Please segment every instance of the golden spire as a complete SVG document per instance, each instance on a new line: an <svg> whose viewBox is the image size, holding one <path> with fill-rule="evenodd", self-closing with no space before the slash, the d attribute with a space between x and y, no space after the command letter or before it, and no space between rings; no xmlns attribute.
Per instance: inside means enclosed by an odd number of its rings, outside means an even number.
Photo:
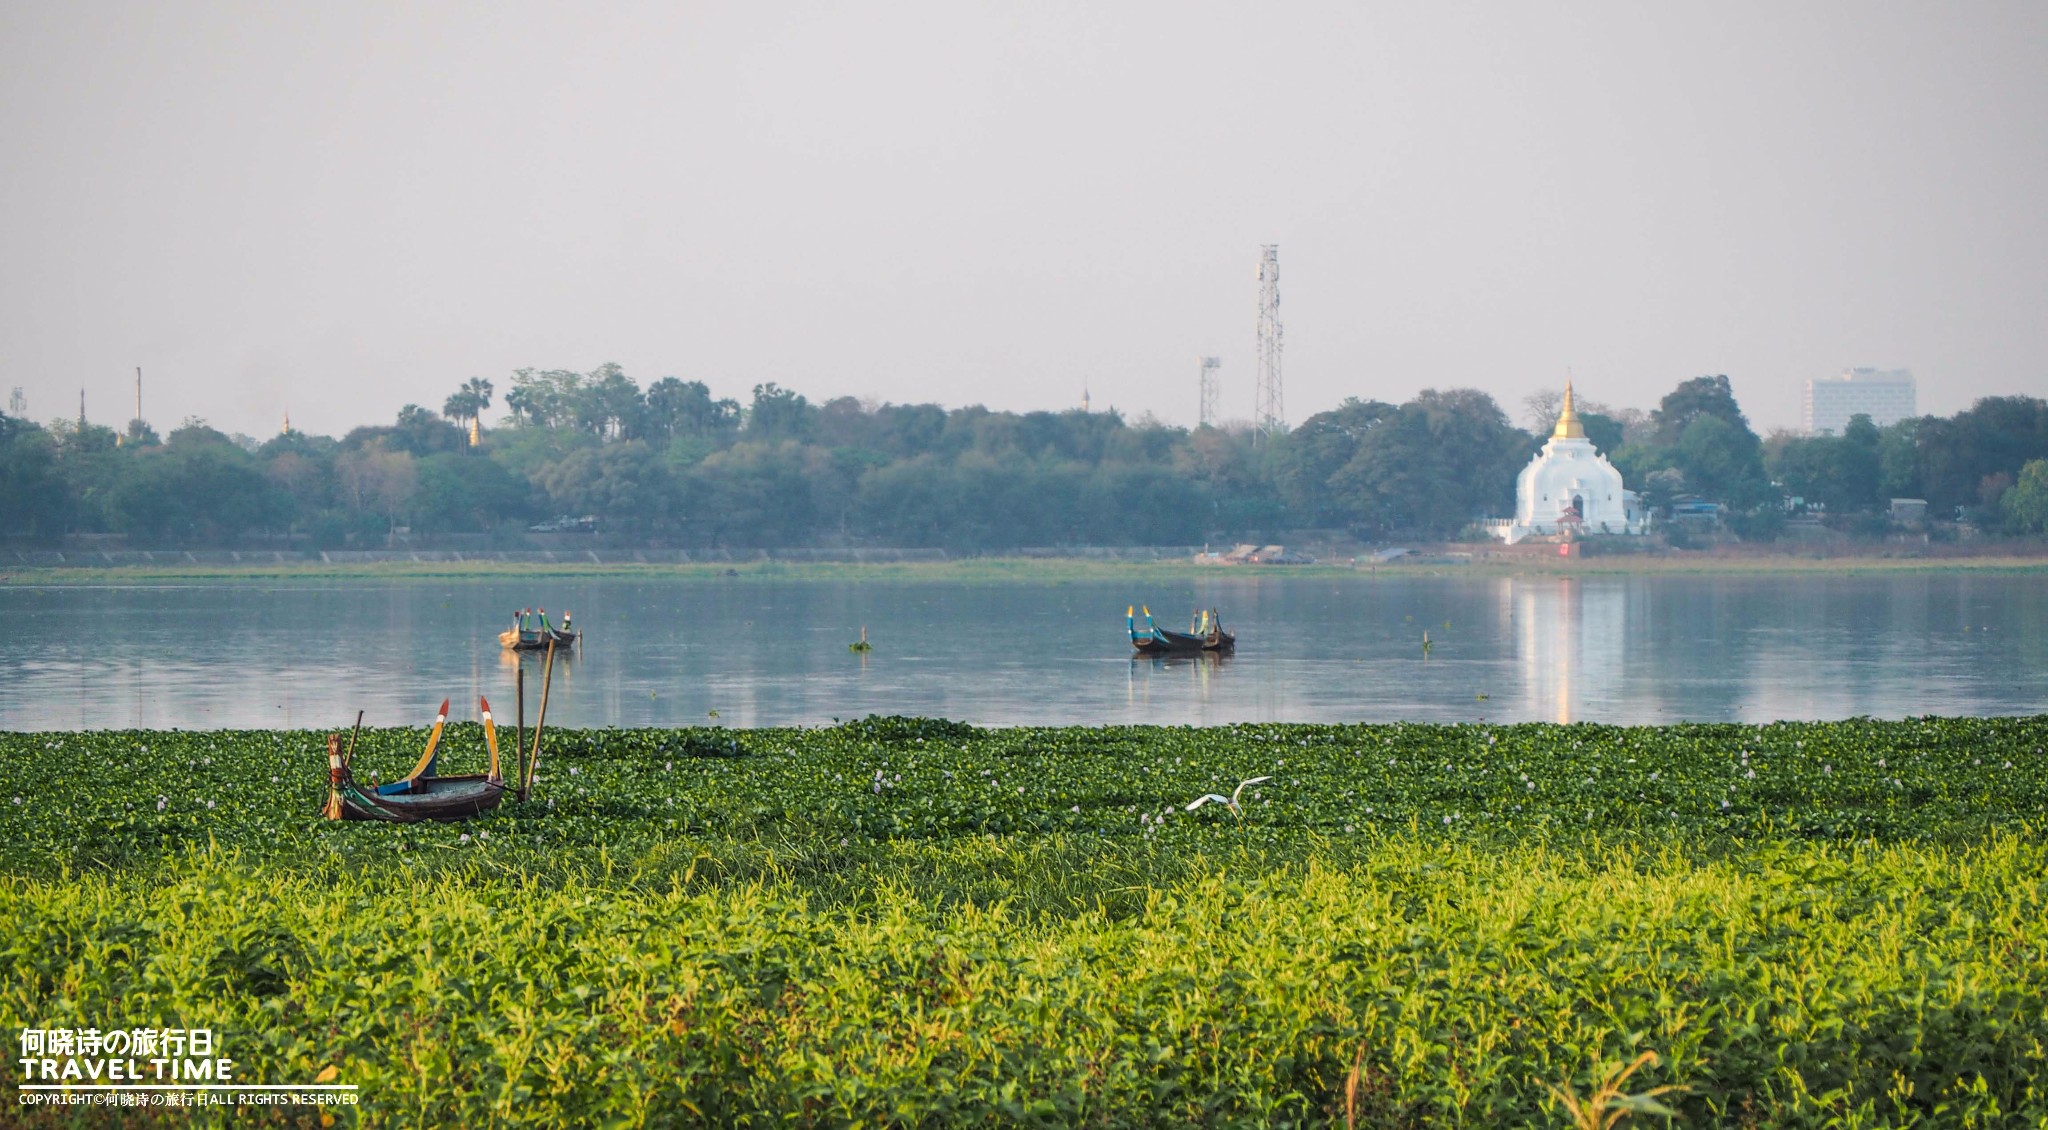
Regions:
<svg viewBox="0 0 2048 1130"><path fill-rule="evenodd" d="M476 417L472 417L472 421L468 436L468 445L472 447L476 447L480 445L480 433L479 422Z"/></svg>
<svg viewBox="0 0 2048 1130"><path fill-rule="evenodd" d="M289 419L288 411L283 414L283 422L281 432L282 435L290 435L292 431Z"/></svg>
<svg viewBox="0 0 2048 1130"><path fill-rule="evenodd" d="M1568 379L1561 413L1553 432L1553 438L1584 438L1585 434L1583 427L1574 409L1572 385Z"/></svg>

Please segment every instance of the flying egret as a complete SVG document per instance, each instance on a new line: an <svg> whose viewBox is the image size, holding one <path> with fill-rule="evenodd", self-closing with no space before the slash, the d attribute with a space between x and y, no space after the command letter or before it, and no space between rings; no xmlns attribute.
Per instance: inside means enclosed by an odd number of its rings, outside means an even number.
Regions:
<svg viewBox="0 0 2048 1130"><path fill-rule="evenodd" d="M1187 805L1185 810L1191 812L1212 801L1225 805L1237 818L1242 819L1242 810L1240 802L1241 795L1245 788L1271 780L1271 776L1261 776L1241 781L1229 798L1218 794L1209 794L1199 797Z"/></svg>

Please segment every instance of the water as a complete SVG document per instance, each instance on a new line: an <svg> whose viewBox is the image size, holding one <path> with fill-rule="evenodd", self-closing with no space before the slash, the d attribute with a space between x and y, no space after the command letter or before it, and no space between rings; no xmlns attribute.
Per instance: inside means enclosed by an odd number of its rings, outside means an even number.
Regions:
<svg viewBox="0 0 2048 1130"><path fill-rule="evenodd" d="M1595 577L1323 577L1236 573L1175 583L687 582L643 579L371 580L0 589L0 729L343 727L362 709L369 725L424 724L444 696L457 719L473 717L479 693L509 722L516 664L526 665L529 725L540 700L539 657L512 658L494 640L516 606L571 608L587 639L576 655L558 657L548 721L566 726L827 724L872 713L940 716L986 724L1219 723L1245 721L1587 721L1625 723L2040 713L2048 709L2048 589L2037 576L1975 574ZM1234 657L1133 661L1124 634L1124 608L1148 601L1166 626L1182 626L1193 607L1215 605L1240 639ZM875 650L848 651L866 625Z"/></svg>

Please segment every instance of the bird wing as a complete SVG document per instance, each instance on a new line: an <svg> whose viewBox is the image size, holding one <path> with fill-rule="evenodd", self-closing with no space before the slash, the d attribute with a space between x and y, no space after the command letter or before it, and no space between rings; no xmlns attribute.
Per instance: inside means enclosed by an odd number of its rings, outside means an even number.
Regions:
<svg viewBox="0 0 2048 1130"><path fill-rule="evenodd" d="M1186 811L1192 811L1211 801L1228 805L1232 803L1230 799L1216 794L1207 794L1196 799L1186 806Z"/></svg>
<svg viewBox="0 0 2048 1130"><path fill-rule="evenodd" d="M1240 796L1245 788L1271 780L1271 776L1262 776L1242 781L1233 792L1232 797L1233 802Z"/></svg>

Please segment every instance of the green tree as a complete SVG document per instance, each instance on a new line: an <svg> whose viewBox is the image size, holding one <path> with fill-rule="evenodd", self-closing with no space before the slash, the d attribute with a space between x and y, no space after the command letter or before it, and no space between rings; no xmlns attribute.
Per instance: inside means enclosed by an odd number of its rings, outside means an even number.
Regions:
<svg viewBox="0 0 2048 1130"><path fill-rule="evenodd" d="M2035 459L2024 464L2015 485L2003 495L2001 507L2008 528L2018 533L2040 533L2048 529L2048 459Z"/></svg>
<svg viewBox="0 0 2048 1130"><path fill-rule="evenodd" d="M754 386L752 405L747 414L745 429L747 438L754 442L766 442L808 439L812 433L816 411L803 396L771 382Z"/></svg>
<svg viewBox="0 0 2048 1130"><path fill-rule="evenodd" d="M1599 453L1610 457L1624 445L1625 428L1622 422L1611 415L1587 412L1579 416L1586 437Z"/></svg>
<svg viewBox="0 0 2048 1130"><path fill-rule="evenodd" d="M409 509L418 486L416 460L409 451L389 448L380 442L339 453L334 463L338 496L354 527L359 529L384 528L399 524L400 519Z"/></svg>
<svg viewBox="0 0 2048 1130"><path fill-rule="evenodd" d="M1727 376L1717 375L1688 379L1667 395L1651 414L1656 429L1655 444L1668 449L1668 464L1682 471L1690 489L1704 497L1743 510L1773 502L1772 492L1764 472L1761 443L1737 405ZM1644 472L1660 460L1640 460L1631 455L1635 473ZM1626 481L1632 469L1623 468Z"/></svg>
<svg viewBox="0 0 2048 1130"><path fill-rule="evenodd" d="M253 531L286 531L298 510L291 496L264 477L254 457L228 441L175 442L175 436L162 455L150 458L157 465L151 473L162 480L173 498L171 535L184 544L228 544Z"/></svg>
<svg viewBox="0 0 2048 1130"><path fill-rule="evenodd" d="M1739 509L1759 504L1768 485L1762 470L1760 443L1755 436L1718 415L1700 414L1691 418L1674 449L1674 464L1682 471L1691 489L1709 499L1722 502Z"/></svg>
<svg viewBox="0 0 2048 1130"><path fill-rule="evenodd" d="M1282 528L1290 509L1281 492L1290 474L1298 474L1304 485L1300 489L1328 491L1327 476L1321 489L1307 485L1309 473L1290 463L1292 452L1278 450L1282 445L1269 442L1254 448L1250 429L1227 430L1211 427L1197 428L1171 456L1171 467L1200 487L1208 509L1204 527L1204 540L1241 537L1254 532ZM1334 512L1332 508L1317 499L1313 513ZM1359 519L1348 516L1338 519L1348 525Z"/></svg>
<svg viewBox="0 0 2048 1130"><path fill-rule="evenodd" d="M1918 442L1918 435L1921 418L1907 418L1881 429L1879 442L1880 482L1877 496L1881 501L1893 498L1924 498L1925 494L1920 482Z"/></svg>
<svg viewBox="0 0 2048 1130"><path fill-rule="evenodd" d="M467 442L461 429L430 410L416 404L407 404L400 409L394 426L388 429L358 429L350 434L358 446L372 438L382 438L387 447L421 457L440 452L459 452Z"/></svg>
<svg viewBox="0 0 2048 1130"><path fill-rule="evenodd" d="M1529 435L1512 427L1491 396L1477 390L1426 390L1360 435L1353 457L1329 478L1340 507L1365 529L1450 534L1489 512L1500 512L1511 506L1514 477L1528 453Z"/></svg>
<svg viewBox="0 0 2048 1130"><path fill-rule="evenodd" d="M571 397L576 425L603 440L632 440L644 438L649 429L647 404L636 383L615 363L606 363L588 374Z"/></svg>
<svg viewBox="0 0 2048 1130"><path fill-rule="evenodd" d="M1366 434L1398 412L1396 406L1375 400L1366 402L1349 397L1335 409L1312 416L1286 434L1280 445L1279 484L1293 513L1303 515L1308 523L1318 526L1355 524L1365 519L1357 493L1332 490L1334 477L1353 461Z"/></svg>
<svg viewBox="0 0 2048 1130"><path fill-rule="evenodd" d="M608 528L630 533L653 533L671 526L678 497L677 485L657 453L642 441L628 441L576 449L542 470L538 483L545 491L553 513L601 518Z"/></svg>
<svg viewBox="0 0 2048 1130"><path fill-rule="evenodd" d="M511 379L512 387L506 394L505 402L516 423L539 428L564 428L574 426L576 419L575 407L583 384L583 375L572 371L524 368L515 371Z"/></svg>
<svg viewBox="0 0 2048 1130"><path fill-rule="evenodd" d="M786 440L779 443L743 442L708 457L690 472L695 525L714 544L752 546L784 546L803 543L816 528L816 513L801 444Z"/></svg>
<svg viewBox="0 0 2048 1130"><path fill-rule="evenodd" d="M176 545L228 544L252 531L288 529L297 508L289 495L268 481L258 468L256 458L203 425L179 428L172 444L124 450L105 502L112 529L142 543Z"/></svg>
<svg viewBox="0 0 2048 1130"><path fill-rule="evenodd" d="M113 429L97 425L76 426L62 420L51 432L56 445L58 468L66 484L64 524L66 532L97 533L115 532L117 524L112 506L113 495L131 460L133 450L120 447Z"/></svg>
<svg viewBox="0 0 2048 1130"><path fill-rule="evenodd" d="M55 541L62 536L69 484L65 481L58 463L56 443L48 432L28 421L0 414L0 530L35 541Z"/></svg>
<svg viewBox="0 0 2048 1130"><path fill-rule="evenodd" d="M204 446L238 447L227 435L213 428L202 419L189 416L178 428L172 430L164 441L167 446L174 448L194 448Z"/></svg>
<svg viewBox="0 0 2048 1130"><path fill-rule="evenodd" d="M1774 437L1766 463L1769 474L1792 494L1820 504L1831 513L1847 514L1871 511L1882 506L1882 461L1880 452L1881 434L1866 414L1853 417L1841 436L1800 436Z"/></svg>
<svg viewBox="0 0 2048 1130"><path fill-rule="evenodd" d="M738 431L741 415L739 403L729 399L714 400L705 384L697 381L683 382L674 377L664 377L650 385L645 396L648 438L658 441L671 441L681 438L709 441L713 449Z"/></svg>
<svg viewBox="0 0 2048 1130"><path fill-rule="evenodd" d="M2048 457L2048 402L2032 397L1986 397L1951 419L1923 418L1914 429L1918 480L1932 513L1948 513L1956 507L1982 506L1985 483L2003 474L2009 483L2027 461Z"/></svg>
<svg viewBox="0 0 2048 1130"><path fill-rule="evenodd" d="M488 409L494 390L493 384L487 379L472 377L444 402L443 412L451 420L468 420L474 428L480 427L480 419L482 412Z"/></svg>
<svg viewBox="0 0 2048 1130"><path fill-rule="evenodd" d="M1086 540L1092 544L1123 545L1189 545L1201 542L1208 510L1196 485L1162 465L1144 463L1106 463L1093 470L1082 494L1083 518ZM1026 505L1042 506L1042 502L1034 500ZM1040 498L1052 492L1041 491Z"/></svg>
<svg viewBox="0 0 2048 1130"><path fill-rule="evenodd" d="M956 477L936 455L926 454L888 463L863 473L858 485L856 527L865 535L885 545L921 548L939 546L952 526L957 504Z"/></svg>
<svg viewBox="0 0 2048 1130"><path fill-rule="evenodd" d="M1649 472L1639 480L1641 485L1638 489L1644 505L1653 511L1660 511L1667 507L1679 496L1688 492L1688 484L1682 471L1671 466Z"/></svg>
<svg viewBox="0 0 2048 1130"><path fill-rule="evenodd" d="M530 517L529 485L494 459L461 456L453 453L439 453L417 460L418 488L410 504L411 524L416 531L489 531L503 522Z"/></svg>
<svg viewBox="0 0 2048 1130"><path fill-rule="evenodd" d="M1735 400L1729 378L1725 375L1695 377L1683 382L1667 395L1651 414L1656 430L1656 442L1669 446L1675 446L1693 421L1703 415L1717 417L1742 432L1750 432L1748 423Z"/></svg>
<svg viewBox="0 0 2048 1130"><path fill-rule="evenodd" d="M887 453L898 458L909 458L928 453L957 454L957 449L951 446L948 433L949 415L945 410L934 404L908 405L885 404L873 413L879 446Z"/></svg>

